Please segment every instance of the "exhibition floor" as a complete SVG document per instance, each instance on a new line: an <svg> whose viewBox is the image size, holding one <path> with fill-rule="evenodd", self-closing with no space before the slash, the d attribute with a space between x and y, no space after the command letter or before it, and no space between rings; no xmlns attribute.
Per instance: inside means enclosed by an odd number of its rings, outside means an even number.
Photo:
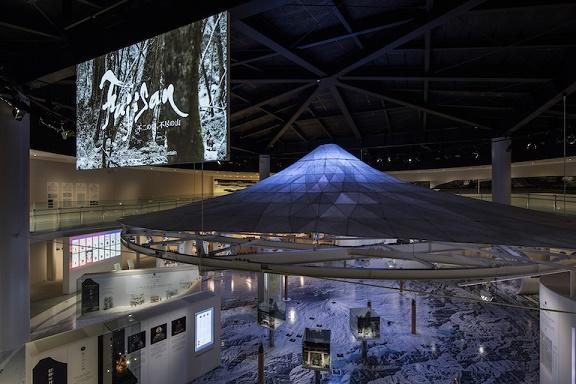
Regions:
<svg viewBox="0 0 576 384"><path fill-rule="evenodd" d="M302 277L291 277L289 281L289 296L291 300L287 303L287 321L275 331L275 347L268 347L267 330L258 326L256 320L257 281L255 274L239 272L224 272L213 280L205 282L207 288L223 296L221 367L199 379L194 383L257 383L257 355L259 340L265 343L266 382L283 383L311 383L313 372L302 368L300 359L302 339L305 327L319 327L332 330L332 373L323 375L323 383L364 383L381 384L404 383L450 383L458 376L461 383L537 383L539 375L539 316L537 311L466 301L461 299L433 297L368 286ZM364 307L369 299L373 307L382 317L380 340L368 342L369 360L367 364L361 364L361 343L354 339L349 329L349 308ZM469 290L456 287L453 283L407 282L404 288L455 296L475 297ZM417 335L411 335L411 298L417 301ZM496 301L518 304L518 298L499 290L494 296ZM397 282L367 280L367 284L398 287Z"/></svg>

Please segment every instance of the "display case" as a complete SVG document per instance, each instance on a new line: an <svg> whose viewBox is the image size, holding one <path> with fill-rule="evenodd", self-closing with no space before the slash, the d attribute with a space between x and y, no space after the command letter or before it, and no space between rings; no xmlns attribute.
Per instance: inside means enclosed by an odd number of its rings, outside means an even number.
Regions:
<svg viewBox="0 0 576 384"><path fill-rule="evenodd" d="M286 319L286 304L282 299L282 288L283 284L282 275L263 273L259 276L258 287L258 316L257 316L259 325L271 329L275 329L283 323Z"/></svg>
<svg viewBox="0 0 576 384"><path fill-rule="evenodd" d="M361 341L370 340L375 340L380 338L380 317L371 307L367 307L363 308L350 308L350 328L352 333L356 339Z"/></svg>
<svg viewBox="0 0 576 384"><path fill-rule="evenodd" d="M330 370L331 360L330 349L331 331L326 329L309 328L305 328L302 349L302 367L315 370Z"/></svg>
<svg viewBox="0 0 576 384"><path fill-rule="evenodd" d="M161 268L138 270L130 270L85 274L78 279L77 318L80 321L84 319L88 320L103 315L118 314L138 308L143 308L170 299L200 290L201 283L199 274L196 266L181 266L177 268Z"/></svg>

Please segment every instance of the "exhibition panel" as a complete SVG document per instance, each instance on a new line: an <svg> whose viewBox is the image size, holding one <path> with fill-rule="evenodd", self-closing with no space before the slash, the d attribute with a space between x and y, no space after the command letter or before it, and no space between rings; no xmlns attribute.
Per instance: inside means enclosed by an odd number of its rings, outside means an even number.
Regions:
<svg viewBox="0 0 576 384"><path fill-rule="evenodd" d="M105 272L122 269L122 253L126 249L122 247L120 236L121 230L115 228L114 230L92 233L65 238L62 245L63 259L63 278L62 287L63 293L68 294L76 292L77 288L77 280L85 273Z"/></svg>
<svg viewBox="0 0 576 384"><path fill-rule="evenodd" d="M96 320L100 322L103 317L117 316L121 313L143 308L199 290L201 281L197 266L181 266L177 268L155 268L83 274L78 280L77 320L78 324L92 323Z"/></svg>
<svg viewBox="0 0 576 384"><path fill-rule="evenodd" d="M28 343L26 347L26 383L32 384L47 383L89 384L106 383L126 384L131 383L156 384L161 382L187 383L213 369L219 365L220 343L220 298L208 292L203 292L184 297L105 322L98 323Z"/></svg>

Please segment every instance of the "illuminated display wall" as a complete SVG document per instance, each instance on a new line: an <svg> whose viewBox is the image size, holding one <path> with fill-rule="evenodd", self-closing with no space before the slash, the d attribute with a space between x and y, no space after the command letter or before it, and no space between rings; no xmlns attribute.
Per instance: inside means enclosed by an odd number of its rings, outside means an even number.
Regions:
<svg viewBox="0 0 576 384"><path fill-rule="evenodd" d="M86 169L223 160L228 159L228 100L229 96L228 55L228 14L224 12L77 65L77 169Z"/></svg>
<svg viewBox="0 0 576 384"><path fill-rule="evenodd" d="M121 230L114 230L84 235L70 237L70 268L76 268L106 260L121 255Z"/></svg>

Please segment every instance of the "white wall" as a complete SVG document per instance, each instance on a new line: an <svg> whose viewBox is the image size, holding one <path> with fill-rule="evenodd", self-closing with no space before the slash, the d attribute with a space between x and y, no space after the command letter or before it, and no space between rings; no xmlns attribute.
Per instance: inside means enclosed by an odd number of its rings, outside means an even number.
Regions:
<svg viewBox="0 0 576 384"><path fill-rule="evenodd" d="M540 384L576 384L576 367L573 362L576 353L572 334L576 328L576 315L540 310ZM540 308L554 309L563 311L576 312L576 298L569 298L569 272L540 277Z"/></svg>
<svg viewBox="0 0 576 384"><path fill-rule="evenodd" d="M111 200L140 200L154 198L161 198L181 196L200 195L203 187L204 195L211 195L213 191L213 176L205 173L203 186L200 172L182 170L151 168L150 167L76 171L74 162L63 162L38 159L33 157L30 162L30 204L37 203L45 204L47 200L47 182L70 183L94 183L100 185L100 201Z"/></svg>

